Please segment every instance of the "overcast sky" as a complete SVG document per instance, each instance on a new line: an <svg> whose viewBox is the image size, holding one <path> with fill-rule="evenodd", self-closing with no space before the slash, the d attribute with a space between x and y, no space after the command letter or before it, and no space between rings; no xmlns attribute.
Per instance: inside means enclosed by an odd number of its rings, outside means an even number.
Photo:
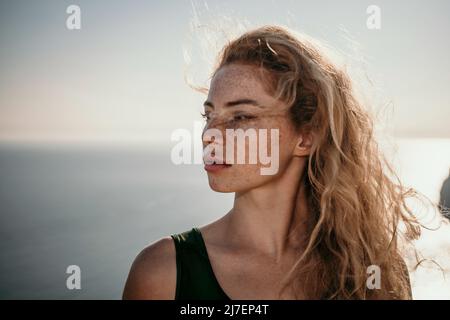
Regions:
<svg viewBox="0 0 450 320"><path fill-rule="evenodd" d="M199 114L204 97L189 88L183 79L187 64L182 48L191 49L192 66L188 71L198 80L207 75L208 67L200 55L201 51L213 56L217 53L213 46L202 47L195 35L190 28L190 24L218 21L218 16L229 22L240 22L255 26L272 23L286 25L327 43L348 56L360 73L368 76L374 85L366 87L375 108L386 107L388 120L396 135L404 137L450 137L450 70L449 1L298 1L208 1L204 2L176 1L127 1L79 0L75 1L47 0L34 1L0 0L0 139L66 140L105 139L170 141L170 134L177 128L192 129L193 121L201 121ZM81 9L81 30L66 29L67 7L76 3ZM369 30L366 25L367 16L366 9L371 3L381 8L381 30ZM196 20L193 8L197 9L200 20ZM357 83L364 78L354 78Z"/></svg>

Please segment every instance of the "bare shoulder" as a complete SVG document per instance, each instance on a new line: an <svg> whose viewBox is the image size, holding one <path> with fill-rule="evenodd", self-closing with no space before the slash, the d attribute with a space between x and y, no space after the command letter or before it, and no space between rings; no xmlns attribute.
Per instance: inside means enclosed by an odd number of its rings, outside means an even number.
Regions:
<svg viewBox="0 0 450 320"><path fill-rule="evenodd" d="M176 257L175 246L172 238L169 236L160 239L152 243L140 252L135 259L130 269L123 293L123 299L150 299L171 300L175 298L176 282Z"/></svg>

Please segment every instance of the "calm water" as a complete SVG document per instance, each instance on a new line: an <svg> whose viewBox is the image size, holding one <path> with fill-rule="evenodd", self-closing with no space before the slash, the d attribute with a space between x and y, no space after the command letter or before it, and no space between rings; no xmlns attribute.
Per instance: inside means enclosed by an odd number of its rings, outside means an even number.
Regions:
<svg viewBox="0 0 450 320"><path fill-rule="evenodd" d="M232 203L232 195L215 193L209 190L205 173L200 165L176 166L171 163L169 150L158 151L150 147L99 146L25 145L2 144L0 151L0 298L75 299L119 299L131 263L137 253L147 244L163 236L185 230L195 225L201 225L219 217L229 209ZM404 140L399 143L397 162L404 180L418 188L432 198L436 199L442 182L450 171L450 140ZM437 278L426 278L430 273L428 269L413 277L415 298L450 297L450 284ZM450 232L442 232L429 236L419 244L441 257L443 265L450 260ZM81 269L81 290L67 290L66 285L66 268L70 265L78 265Z"/></svg>

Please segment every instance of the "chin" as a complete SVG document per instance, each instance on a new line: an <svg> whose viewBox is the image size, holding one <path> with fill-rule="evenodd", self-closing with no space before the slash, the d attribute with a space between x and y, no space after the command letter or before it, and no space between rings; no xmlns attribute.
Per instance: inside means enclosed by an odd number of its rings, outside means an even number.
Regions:
<svg viewBox="0 0 450 320"><path fill-rule="evenodd" d="M209 177L209 185L211 189L217 192L225 193L229 193L237 191L236 190L233 186L227 183L226 183L221 179L213 178Z"/></svg>
<svg viewBox="0 0 450 320"><path fill-rule="evenodd" d="M239 180L235 178L228 179L216 177L210 177L209 175L208 179L210 188L217 192L225 193L244 192L256 188L265 183L256 183L260 181L255 181L252 183L246 179L244 180Z"/></svg>
<svg viewBox="0 0 450 320"><path fill-rule="evenodd" d="M211 189L217 192L225 193L240 192L245 192L263 185L274 178L274 176L264 176L260 175L260 171L259 167L254 166L247 168L247 170L233 170L233 168L225 169L229 171L213 172L207 172L209 185Z"/></svg>

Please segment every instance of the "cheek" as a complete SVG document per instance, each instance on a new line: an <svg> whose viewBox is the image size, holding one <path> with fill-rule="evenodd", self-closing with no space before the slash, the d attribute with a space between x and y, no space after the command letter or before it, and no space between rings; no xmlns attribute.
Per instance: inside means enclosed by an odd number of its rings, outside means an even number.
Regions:
<svg viewBox="0 0 450 320"><path fill-rule="evenodd" d="M250 152L251 150L254 158L260 159L260 155L270 155L277 154L284 160L291 155L294 147L298 138L295 130L287 119L282 118L278 120L272 118L265 121L260 121L256 127L253 123L240 126L239 129L244 131L253 130L255 131L256 143L250 143L251 139L246 138L244 149L242 149L242 144L234 142L234 160L236 164L236 156L239 152L245 154L245 163L250 163ZM241 150L237 149L241 146ZM223 137L226 137L225 132ZM224 150L226 153L226 146Z"/></svg>
<svg viewBox="0 0 450 320"><path fill-rule="evenodd" d="M292 157L293 151L298 138L295 130L290 123L290 122L284 119L277 121L273 120L271 121L267 131L267 141L265 141L265 146L268 155L273 155L278 154L278 162L280 166L280 170L286 166L286 165Z"/></svg>
<svg viewBox="0 0 450 320"><path fill-rule="evenodd" d="M237 143L235 143L234 150L235 159L233 166L220 172L208 174L209 184L212 189L219 192L238 192L252 189L262 185L276 178L284 172L292 156L292 149L295 142L295 136L288 126L282 123L277 123L267 127L265 145L262 144L263 141L259 139L259 131L258 133L257 146L256 150L257 156L257 164L252 164L248 163L250 158L249 153L251 149L249 140L246 138L245 147L245 164L236 163L237 161L236 155L239 152ZM274 168L275 164L277 168L273 174L262 174L261 168ZM260 152L265 155L271 161L267 164L261 163ZM278 129L275 141L271 141L271 129ZM261 147L265 150L260 150ZM224 150L225 154L228 152ZM276 155L277 159L274 158Z"/></svg>
<svg viewBox="0 0 450 320"><path fill-rule="evenodd" d="M279 153L280 165L285 164L293 157L293 152L298 139L298 137L296 133L291 127L287 126L281 128L279 132Z"/></svg>

